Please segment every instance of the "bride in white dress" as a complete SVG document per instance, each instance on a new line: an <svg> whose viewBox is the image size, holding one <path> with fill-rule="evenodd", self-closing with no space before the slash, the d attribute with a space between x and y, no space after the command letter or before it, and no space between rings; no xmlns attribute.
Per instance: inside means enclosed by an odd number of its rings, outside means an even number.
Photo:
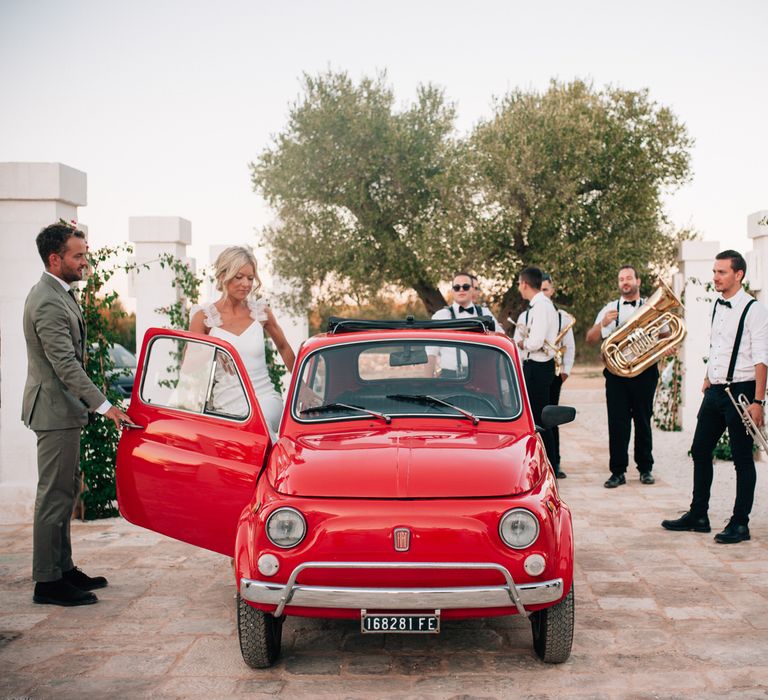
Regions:
<svg viewBox="0 0 768 700"><path fill-rule="evenodd" d="M283 408L282 398L271 382L266 365L264 331L272 339L288 370L293 371L295 356L271 310L264 300L254 298L252 294L260 288L261 282L258 276L256 260L249 248L229 247L219 255L215 263L216 288L223 293L219 301L192 308L189 331L208 334L226 340L235 347L243 362L271 434L275 436L278 430ZM229 367L223 365L216 368L213 395L214 408L230 415L244 415L247 411L244 395L236 376Z"/></svg>

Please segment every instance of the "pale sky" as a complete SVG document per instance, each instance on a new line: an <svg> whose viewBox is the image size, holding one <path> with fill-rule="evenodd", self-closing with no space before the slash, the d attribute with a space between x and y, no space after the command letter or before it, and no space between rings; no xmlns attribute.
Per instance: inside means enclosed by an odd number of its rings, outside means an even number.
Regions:
<svg viewBox="0 0 768 700"><path fill-rule="evenodd" d="M695 140L692 182L669 199L668 211L676 225L689 225L724 247L747 248L746 216L768 206L768 90L768 51L765 47L768 7L766 0L696 1L683 0L546 2L488 1L295 1L91 0L0 0L0 161L58 161L88 173L88 204L78 215L89 228L92 246L128 240L128 216L177 215L192 221L193 255L205 263L211 243L254 243L253 230L271 221L272 213L251 190L248 166L286 124L289 105L299 94L301 73L344 68L354 79L386 68L400 105L411 103L418 83L435 82L456 105L462 134L491 112L492 99L515 87L545 89L550 79L590 79L596 87L649 88L652 99L673 109Z"/></svg>

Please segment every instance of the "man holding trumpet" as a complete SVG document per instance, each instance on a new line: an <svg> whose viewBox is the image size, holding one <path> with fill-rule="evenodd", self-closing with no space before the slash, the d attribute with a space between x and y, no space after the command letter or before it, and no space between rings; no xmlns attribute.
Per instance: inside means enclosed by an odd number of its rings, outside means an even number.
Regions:
<svg viewBox="0 0 768 700"><path fill-rule="evenodd" d="M752 435L745 429L748 422L757 430L763 425L768 355L768 310L743 290L742 285L746 270L745 259L735 250L726 250L716 256L713 268L713 283L718 295L712 305L710 347L706 376L702 389L704 395L698 415L691 451L694 466L692 499L689 511L678 519L661 521L662 528L675 531L711 532L708 514L710 491L713 478L713 451L724 431L728 430L736 477L736 496L732 515L726 527L713 538L719 543L730 544L751 539L748 526L756 482Z"/></svg>
<svg viewBox="0 0 768 700"><path fill-rule="evenodd" d="M558 314L550 299L542 292L543 272L537 267L527 267L519 274L518 289L522 297L529 302L529 309L522 313L515 327L514 340L518 347L523 361L523 372L534 421L540 426L543 408L550 403L550 388L555 376L554 345L558 327ZM555 465L556 452L551 430L543 430L541 434L548 457L558 478L564 476Z"/></svg>
<svg viewBox="0 0 768 700"><path fill-rule="evenodd" d="M559 347L555 348L556 352L561 353L560 357L555 357L555 376L550 386L549 405L558 405L562 386L570 374L575 360L575 340L572 327L575 322L574 318L553 303L558 316L558 323L556 339L561 338ZM559 430L556 426L552 428L553 446L552 464L558 478L566 478L566 474L560 467L560 449ZM551 300L555 292L551 276L545 272L543 275L541 291Z"/></svg>

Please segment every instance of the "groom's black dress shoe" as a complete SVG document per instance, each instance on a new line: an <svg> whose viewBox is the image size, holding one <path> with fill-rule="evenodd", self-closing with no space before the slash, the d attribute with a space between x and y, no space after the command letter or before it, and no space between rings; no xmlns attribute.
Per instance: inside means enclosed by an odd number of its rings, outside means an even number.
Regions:
<svg viewBox="0 0 768 700"><path fill-rule="evenodd" d="M689 511L679 518L672 520L663 520L661 526L666 529L674 531L686 531L703 532L707 533L711 531L709 520L707 516L696 516Z"/></svg>
<svg viewBox="0 0 768 700"><path fill-rule="evenodd" d="M626 479L624 474L613 474L609 479L604 482L604 488L615 488L626 483Z"/></svg>
<svg viewBox="0 0 768 700"><path fill-rule="evenodd" d="M94 593L84 591L69 583L62 578L56 581L50 582L37 582L34 589L33 602L40 604L50 604L64 606L77 606L97 603L98 599Z"/></svg>
<svg viewBox="0 0 768 700"><path fill-rule="evenodd" d="M743 541L750 540L750 535L748 526L735 523L731 519L722 532L715 534L714 540L719 543L729 544Z"/></svg>
<svg viewBox="0 0 768 700"><path fill-rule="evenodd" d="M106 578L102 576L91 577L75 566L71 571L64 572L62 576L63 580L84 591L89 591L101 588L106 587L108 583Z"/></svg>

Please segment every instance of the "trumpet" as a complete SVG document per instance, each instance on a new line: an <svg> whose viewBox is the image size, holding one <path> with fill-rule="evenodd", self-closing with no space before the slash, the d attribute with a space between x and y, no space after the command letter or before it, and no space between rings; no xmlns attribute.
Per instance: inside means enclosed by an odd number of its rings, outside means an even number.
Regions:
<svg viewBox="0 0 768 700"><path fill-rule="evenodd" d="M734 398L729 386L726 386L725 391L738 412L746 431L757 445L761 449L768 454L768 437L757 425L747 409L751 403L743 393L739 394L738 398Z"/></svg>
<svg viewBox="0 0 768 700"><path fill-rule="evenodd" d="M564 337L576 323L576 317L570 316L571 320L558 334L554 339L553 343L549 343L549 341L545 340L545 346L547 346L554 352L555 370L555 375L559 376L562 372L565 347L562 342Z"/></svg>
<svg viewBox="0 0 768 700"><path fill-rule="evenodd" d="M507 320L511 325L515 329L519 328L521 333L521 337L524 341L528 336L531 328L524 324L519 324L510 317L508 317Z"/></svg>
<svg viewBox="0 0 768 700"><path fill-rule="evenodd" d="M557 335L552 342L545 339L544 344L542 349L552 353L555 361L555 373L557 377L562 373L563 358L565 349L562 340L571 328L575 325L576 321L575 317L571 316L571 320ZM509 316L506 320L515 328L519 328L522 340L527 339L530 331L529 327L523 324L519 324L514 321Z"/></svg>

